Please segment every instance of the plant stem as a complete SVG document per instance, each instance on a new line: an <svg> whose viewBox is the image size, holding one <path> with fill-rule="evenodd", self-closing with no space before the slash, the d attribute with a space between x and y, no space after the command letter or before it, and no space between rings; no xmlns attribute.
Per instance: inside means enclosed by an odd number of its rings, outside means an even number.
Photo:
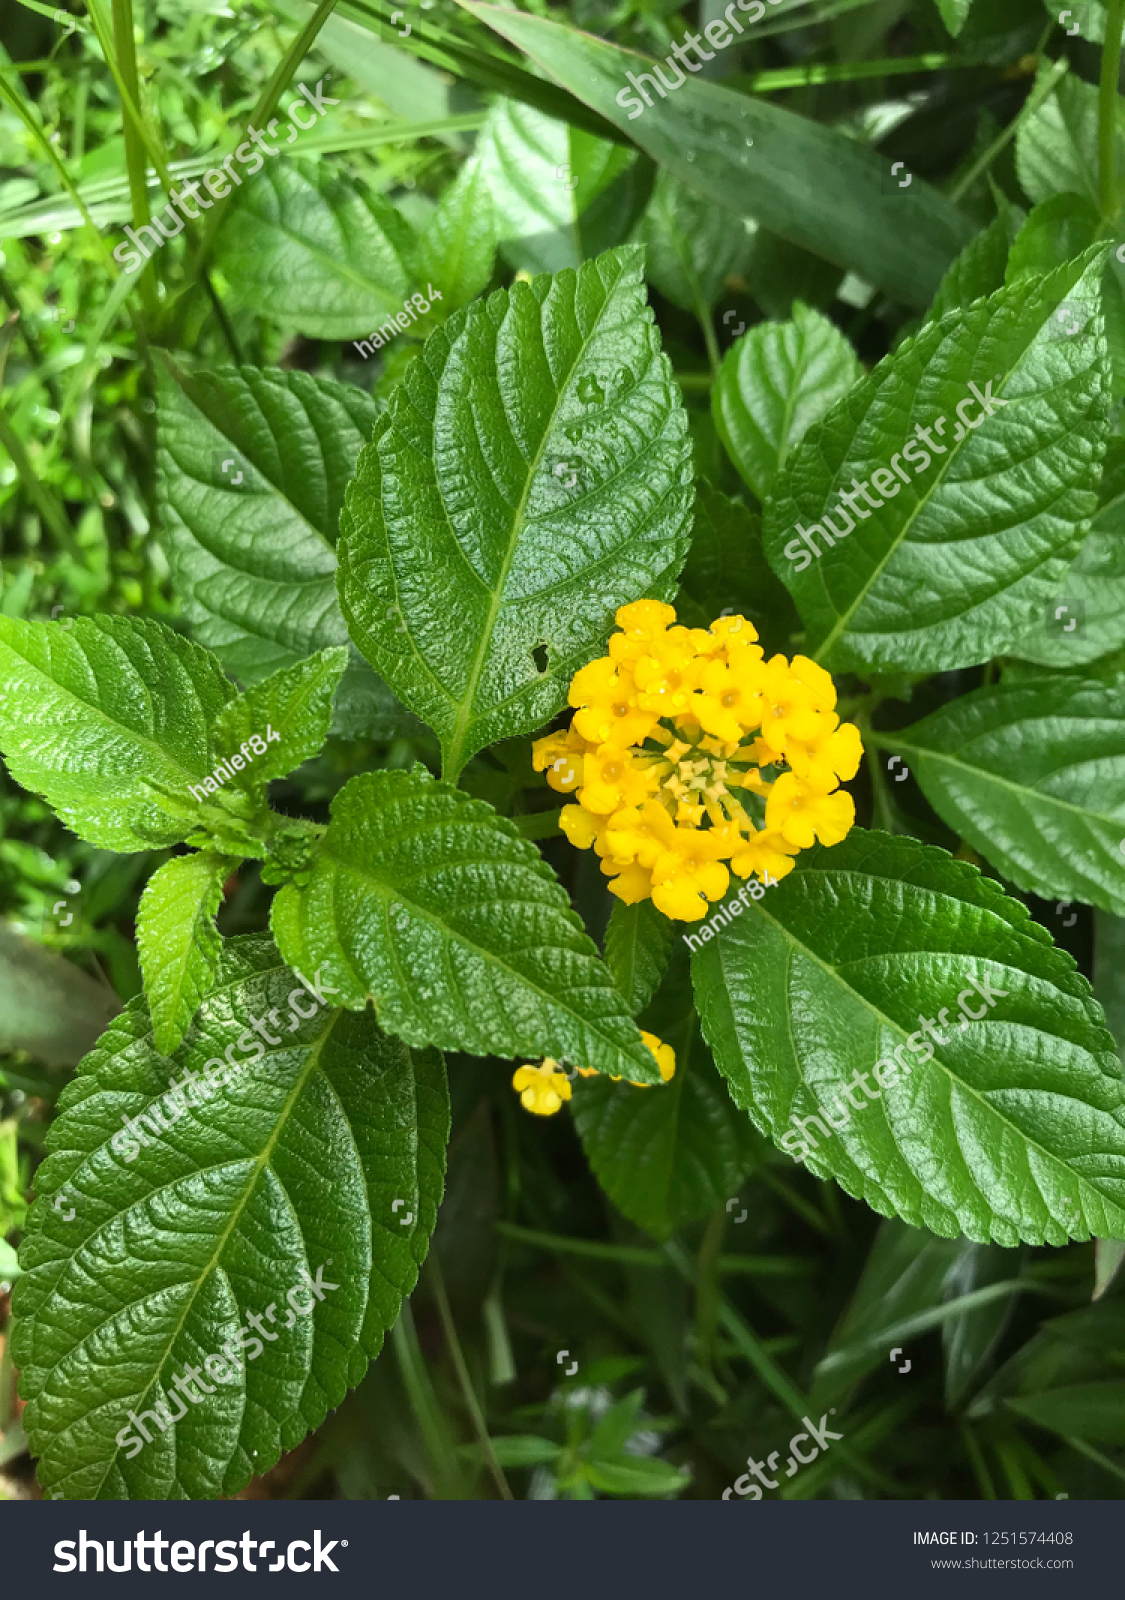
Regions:
<svg viewBox="0 0 1125 1600"><path fill-rule="evenodd" d="M830 83L858 81L862 79L880 78L909 73L932 72L979 65L972 60L960 60L948 54L930 53L912 57L889 58L867 62L845 62L833 64L812 64L766 71L750 75L738 74L730 79L731 86L750 93L759 94Z"/></svg>
<svg viewBox="0 0 1125 1600"><path fill-rule="evenodd" d="M720 1299L719 1280L720 1251L727 1221L727 1213L724 1205L718 1205L709 1219L700 1247L695 1282L695 1329L697 1358L704 1371L713 1376L715 1343Z"/></svg>
<svg viewBox="0 0 1125 1600"><path fill-rule="evenodd" d="M0 442L7 450L27 491L40 513L44 522L65 550L78 564L82 565L82 556L63 508L47 485L36 474L22 443L12 426L5 412L0 407Z"/></svg>
<svg viewBox="0 0 1125 1600"><path fill-rule="evenodd" d="M433 1474L434 1498L465 1499L470 1497L460 1478L454 1445L440 1408L419 1346L409 1300L404 1300L399 1317L393 1326L391 1338L403 1383L421 1432Z"/></svg>
<svg viewBox="0 0 1125 1600"><path fill-rule="evenodd" d="M502 1499L513 1500L512 1492L495 1453L484 1416L467 1366L453 1317L436 1253L432 1251L427 1259L426 1272L435 1297L446 1341L457 1375L463 1397L486 1462Z"/></svg>
<svg viewBox="0 0 1125 1600"><path fill-rule="evenodd" d="M139 79L136 63L132 0L112 0L113 52L108 51L108 41L103 41L108 64L113 67L115 57L124 104L122 118L126 164L132 207L133 225L137 230L151 222L147 191L147 167L143 136L139 125ZM155 269L145 269L140 278L141 294L147 316L155 322L159 307L154 275ZM91 11L91 18L97 26L96 14Z"/></svg>
<svg viewBox="0 0 1125 1600"><path fill-rule="evenodd" d="M1116 148L1118 92L1123 32L1125 25L1125 0L1107 0L1106 34L1102 52L1098 99L1099 197L1101 216L1106 223L1114 223L1119 209L1116 191Z"/></svg>
<svg viewBox="0 0 1125 1600"><path fill-rule="evenodd" d="M961 1427L962 1439L983 1499L996 1500L998 1496L982 1449L968 1423L962 1422Z"/></svg>
<svg viewBox="0 0 1125 1600"><path fill-rule="evenodd" d="M524 839L531 840L543 839L560 835L559 819L561 815L561 807L552 810L522 814L511 819Z"/></svg>
<svg viewBox="0 0 1125 1600"><path fill-rule="evenodd" d="M992 164L1016 135L1023 122L1027 120L1051 94L1059 81L1069 69L1069 63L1063 58L1054 64L1040 85L1031 92L1017 116L1009 123L950 191L949 198L956 203L965 195L977 180Z"/></svg>

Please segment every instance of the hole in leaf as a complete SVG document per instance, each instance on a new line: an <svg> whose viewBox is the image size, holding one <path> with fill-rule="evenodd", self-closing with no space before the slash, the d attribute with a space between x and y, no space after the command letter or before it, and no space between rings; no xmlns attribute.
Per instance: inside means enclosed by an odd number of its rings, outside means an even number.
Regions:
<svg viewBox="0 0 1125 1600"><path fill-rule="evenodd" d="M538 672L545 673L548 669L549 663L548 650L545 643L541 643L534 646L531 652L532 659Z"/></svg>

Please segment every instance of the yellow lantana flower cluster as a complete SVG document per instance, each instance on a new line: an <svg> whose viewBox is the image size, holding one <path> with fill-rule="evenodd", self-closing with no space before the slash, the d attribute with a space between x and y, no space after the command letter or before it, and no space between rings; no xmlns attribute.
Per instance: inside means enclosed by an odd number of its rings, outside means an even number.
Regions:
<svg viewBox="0 0 1125 1600"><path fill-rule="evenodd" d="M521 1103L527 1111L537 1115L554 1115L572 1095L570 1078L554 1058L545 1058L539 1066L525 1065L516 1070L511 1085L520 1095ZM642 1039L655 1058L663 1081L668 1083L675 1074L676 1062L673 1047L647 1031L640 1029ZM581 1077L598 1076L596 1068L575 1068ZM650 1084L628 1079L634 1087L649 1088ZM621 1081L620 1077L610 1075L613 1082Z"/></svg>
<svg viewBox="0 0 1125 1600"><path fill-rule="evenodd" d="M607 655L578 670L568 694L575 713L569 728L535 741L532 761L555 791L575 794L577 803L563 808L559 825L576 848L595 848L612 892L629 905L648 897L669 918L695 922L726 893L731 876L780 879L792 869L795 854L816 842L840 843L855 821L854 802L837 784L855 776L863 750L858 729L836 715L836 690L829 673L805 656L765 658L754 626L742 616L720 617L708 630L677 625L672 606L644 599L619 609ZM764 827L758 828L744 807L749 794L764 798Z"/></svg>

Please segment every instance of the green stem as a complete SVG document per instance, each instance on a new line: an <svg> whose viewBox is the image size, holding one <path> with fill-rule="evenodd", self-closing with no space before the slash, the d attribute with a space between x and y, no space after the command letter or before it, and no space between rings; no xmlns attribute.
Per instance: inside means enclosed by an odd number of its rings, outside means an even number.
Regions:
<svg viewBox="0 0 1125 1600"><path fill-rule="evenodd" d="M315 11L304 28L291 44L263 92L247 125L261 127L273 114L298 65L308 51L339 0L320 0ZM226 213L224 201L216 201L209 216L189 277L190 282L200 278L207 268L216 233Z"/></svg>
<svg viewBox="0 0 1125 1600"><path fill-rule="evenodd" d="M1019 112L950 191L949 198L956 203L967 193L978 179L992 164L1016 135L1024 122L1033 115L1053 91L1056 85L1069 69L1068 61L1063 58L1054 63L1040 85L1030 93Z"/></svg>
<svg viewBox="0 0 1125 1600"><path fill-rule="evenodd" d="M132 0L112 0L113 51L108 50L108 42L100 37L109 65L119 83L123 101L123 127L126 167L132 206L133 226L138 230L151 221L147 190L147 173L145 144L139 124L139 77L136 64ZM140 289L147 316L155 322L159 305L153 269L149 268L141 274ZM98 19L92 7L88 6L96 28Z"/></svg>
<svg viewBox="0 0 1125 1600"><path fill-rule="evenodd" d="M797 1420L803 1420L808 1402L780 1367L771 1359L762 1342L734 1308L724 1299L720 1299L719 1322L739 1352L750 1364L763 1384ZM833 1446L839 1457L859 1473L896 1497L901 1492L891 1479L880 1473L859 1453L842 1440ZM665 1248L667 1258L689 1283L692 1279L692 1266L684 1251L678 1244L670 1243Z"/></svg>
<svg viewBox="0 0 1125 1600"><path fill-rule="evenodd" d="M1125 0L1107 0L1105 40L1102 51L1098 99L1099 197L1101 217L1108 223L1115 222L1119 208L1116 192L1116 147L1118 90L1123 32L1125 28Z"/></svg>
<svg viewBox="0 0 1125 1600"><path fill-rule="evenodd" d="M718 1205L709 1219L700 1247L695 1280L695 1331L697 1359L705 1372L713 1375L715 1343L720 1299L719 1280L720 1251L727 1221L727 1213L724 1205Z"/></svg>
<svg viewBox="0 0 1125 1600"><path fill-rule="evenodd" d="M1033 1500L1037 1497L1011 1441L999 1441L996 1445L996 1450L1012 1493L1012 1498L1016 1500Z"/></svg>
<svg viewBox="0 0 1125 1600"><path fill-rule="evenodd" d="M912 57L880 59L868 62L847 62L835 64L815 64L760 72L752 75L734 75L729 80L731 86L743 91L756 94L831 83L856 81L912 73L933 72L961 67L975 67L978 63L939 53L930 53Z"/></svg>
<svg viewBox="0 0 1125 1600"><path fill-rule="evenodd" d="M998 1498L992 1477L983 1452L970 1426L962 1421L960 1433L983 1499L994 1500Z"/></svg>
<svg viewBox="0 0 1125 1600"><path fill-rule="evenodd" d="M1125 1471L1110 1458L1083 1440L1076 1437L1066 1437L1066 1443L1073 1449L1097 1464L1106 1472L1125 1482Z"/></svg>
<svg viewBox="0 0 1125 1600"><path fill-rule="evenodd" d="M562 807L553 810L523 814L511 819L524 839L534 840L557 836L562 832L559 823Z"/></svg>
<svg viewBox="0 0 1125 1600"><path fill-rule="evenodd" d="M442 1414L419 1346L409 1301L404 1300L399 1317L392 1329L391 1338L403 1383L421 1432L432 1470L435 1499L469 1499L456 1467L455 1447Z"/></svg>
<svg viewBox="0 0 1125 1600"><path fill-rule="evenodd" d="M427 1260L426 1271L437 1305L446 1341L457 1375L464 1400L486 1462L502 1499L513 1500L512 1492L495 1453L484 1416L465 1359L449 1303L439 1263L435 1252L431 1251Z"/></svg>
<svg viewBox="0 0 1125 1600"><path fill-rule="evenodd" d="M78 564L82 565L82 556L63 508L47 485L42 482L34 470L21 441L15 432L5 412L0 407L0 442L8 451L24 485L45 523L65 550Z"/></svg>

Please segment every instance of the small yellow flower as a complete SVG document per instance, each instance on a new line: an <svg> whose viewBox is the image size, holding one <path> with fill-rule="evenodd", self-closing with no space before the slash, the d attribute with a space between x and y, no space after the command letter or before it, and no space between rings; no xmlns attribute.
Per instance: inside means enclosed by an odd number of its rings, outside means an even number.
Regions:
<svg viewBox="0 0 1125 1600"><path fill-rule="evenodd" d="M673 1047L661 1040L657 1036L642 1029L641 1034L642 1040L654 1056L664 1082L670 1082L676 1072L676 1061ZM595 1068L576 1068L578 1074L584 1078L598 1075ZM648 1089L653 1085L637 1080L625 1080L632 1086ZM623 1081L619 1075L609 1075L613 1082Z"/></svg>
<svg viewBox="0 0 1125 1600"><path fill-rule="evenodd" d="M798 853L799 846L789 843L780 831L768 829L755 831L746 836L731 858L731 869L739 877L746 878L755 873L763 882L767 875L778 881L790 872L794 865L793 857Z"/></svg>
<svg viewBox="0 0 1125 1600"><path fill-rule="evenodd" d="M561 1072L558 1062L551 1058L545 1058L540 1066L525 1065L516 1070L512 1080L512 1086L520 1095L521 1103L526 1110L534 1114L545 1116L555 1114L565 1101L571 1100L572 1090L568 1078Z"/></svg>
<svg viewBox="0 0 1125 1600"><path fill-rule="evenodd" d="M787 842L800 848L808 848L818 838L822 844L831 845L841 842L854 823L854 803L850 795L840 790L831 791L824 784L801 781L794 773L784 773L779 777L767 802L766 817L767 828L779 831Z"/></svg>
<svg viewBox="0 0 1125 1600"><path fill-rule="evenodd" d="M623 746L638 743L646 738L659 720L659 714L638 708L636 686L629 670L616 667L608 658L599 658L580 670L572 681L569 692L569 703L577 709L573 725L581 738L596 746L612 740Z"/></svg>
<svg viewBox="0 0 1125 1600"><path fill-rule="evenodd" d="M708 661L700 674L699 689L692 697L692 710L702 726L709 733L737 746L744 732L760 722L765 673L765 668L746 651L741 651L737 660L729 665L715 659Z"/></svg>
<svg viewBox="0 0 1125 1600"><path fill-rule="evenodd" d="M610 744L604 744L586 755L584 762L584 785L577 798L585 809L598 815L609 816L625 806L633 806L643 802L649 791L649 785L643 772L634 767L629 750Z"/></svg>
<svg viewBox="0 0 1125 1600"><path fill-rule="evenodd" d="M534 743L532 749L533 769L538 772L545 772L547 781L551 788L561 793L572 793L583 781L585 743L575 732L573 725L568 729L550 734Z"/></svg>
<svg viewBox="0 0 1125 1600"><path fill-rule="evenodd" d="M658 910L672 918L688 921L698 920L706 914L708 902L720 900L729 885L729 871L721 862L723 844L711 833L689 828L678 828L675 847L662 853L656 861L652 875L652 899Z"/></svg>
<svg viewBox="0 0 1125 1600"><path fill-rule="evenodd" d="M643 656L652 654L667 628L677 620L673 606L651 600L642 600L620 608L616 615L616 622L621 631L611 637L608 648L611 659L619 663L633 663Z"/></svg>
<svg viewBox="0 0 1125 1600"><path fill-rule="evenodd" d="M638 863L632 863L622 868L607 861L603 861L601 870L611 877L608 887L611 892L629 906L652 896L652 873Z"/></svg>
<svg viewBox="0 0 1125 1600"><path fill-rule="evenodd" d="M606 852L610 859L623 865L635 862L650 870L663 852L675 846L676 829L668 810L656 800L648 800L640 807L622 809L609 819L606 829Z"/></svg>
<svg viewBox="0 0 1125 1600"><path fill-rule="evenodd" d="M657 1036L641 1029L641 1037L655 1058L663 1080L666 1084L673 1078L676 1068L675 1052L672 1046L661 1040Z"/></svg>
<svg viewBox="0 0 1125 1600"><path fill-rule="evenodd" d="M784 656L776 655L765 665L762 688L763 706L761 724L761 738L776 757L785 756L790 740L806 743L816 739L821 730L819 696L797 676Z"/></svg>

